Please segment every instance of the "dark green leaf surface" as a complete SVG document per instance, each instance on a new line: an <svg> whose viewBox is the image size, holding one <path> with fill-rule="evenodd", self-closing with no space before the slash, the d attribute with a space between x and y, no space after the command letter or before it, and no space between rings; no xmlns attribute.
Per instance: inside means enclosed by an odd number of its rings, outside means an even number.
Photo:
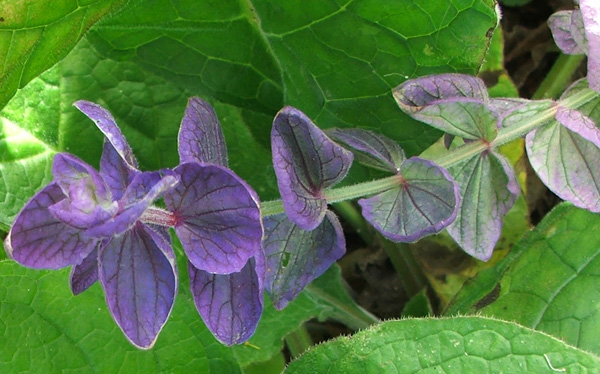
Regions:
<svg viewBox="0 0 600 374"><path fill-rule="evenodd" d="M0 336L0 373L48 373L63 372L86 373L92 372L105 373L152 373L182 371L189 372L232 373L241 372L231 352L216 341L204 326L190 299L180 296L177 300L169 322L160 335L154 348L149 351L140 351L128 342L108 313L100 287L96 285L75 298L68 288L68 271L51 272L27 269L11 261L2 261L0 265Z"/></svg>
<svg viewBox="0 0 600 374"><path fill-rule="evenodd" d="M500 263L497 269L484 272L462 290L450 312L470 313L476 311L499 318L513 320L525 325L561 338L567 342L589 351L600 353L600 346L597 337L600 333L600 312L598 308L600 301L600 289L598 285L600 274L600 238L597 234L600 229L600 216L565 203L553 210L538 227L520 242L509 257Z"/></svg>
<svg viewBox="0 0 600 374"><path fill-rule="evenodd" d="M556 371L571 373L600 373L600 359L593 355L569 346L553 337L525 328L513 323L480 317L457 317L449 319L411 319L385 322L349 337L340 338L313 348L288 366L285 373L409 373L451 373L474 374L499 373L550 373Z"/></svg>
<svg viewBox="0 0 600 374"><path fill-rule="evenodd" d="M64 0L59 2L50 0L35 1L19 0L5 0L0 2L0 54L1 58L0 71L0 110L15 93L17 89L21 88L44 71L66 56L88 29L107 13L116 11L128 1L124 0L102 0L90 1Z"/></svg>

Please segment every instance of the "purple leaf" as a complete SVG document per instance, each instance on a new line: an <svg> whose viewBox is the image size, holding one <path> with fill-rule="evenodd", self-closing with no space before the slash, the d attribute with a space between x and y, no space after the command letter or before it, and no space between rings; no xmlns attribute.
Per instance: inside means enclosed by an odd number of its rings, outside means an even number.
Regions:
<svg viewBox="0 0 600 374"><path fill-rule="evenodd" d="M321 223L327 208L327 202L323 193L325 189L339 182L345 177L352 162L353 157L351 152L347 151L332 141L302 112L292 107L284 107L275 118L271 134L273 161L279 189L281 194L285 211L291 221L307 231L313 229Z"/></svg>
<svg viewBox="0 0 600 374"><path fill-rule="evenodd" d="M551 125L539 128L527 135L526 140L526 148L530 163L542 181L548 188L562 199L572 202L576 206L595 212L600 212L600 155L600 150L596 145L556 122Z"/></svg>
<svg viewBox="0 0 600 374"><path fill-rule="evenodd" d="M580 0L580 8L583 19L588 48L588 70L587 76L590 88L600 93L600 2L597 0Z"/></svg>
<svg viewBox="0 0 600 374"><path fill-rule="evenodd" d="M137 168L137 162L131 149L125 138L118 127L111 113L99 105L91 102L81 100L72 104L97 124L97 126L104 134L121 157L133 168Z"/></svg>
<svg viewBox="0 0 600 374"><path fill-rule="evenodd" d="M559 105L555 117L560 123L568 129L576 133L585 139L593 143L598 147L600 147L600 131L594 122L594 121L577 110L567 108Z"/></svg>
<svg viewBox="0 0 600 374"><path fill-rule="evenodd" d="M100 162L100 173L110 190L111 191L113 200L119 200L131 182L133 178L139 171L127 164L117 152L111 142L105 141L103 147L103 151Z"/></svg>
<svg viewBox="0 0 600 374"><path fill-rule="evenodd" d="M229 274L212 274L196 268L189 262L188 267L190 282L190 286L197 310L208 328L217 339L228 346L242 343L250 338L256 329L263 310L263 286L265 270L264 257L261 251L256 256L249 259L245 265L240 271Z"/></svg>
<svg viewBox="0 0 600 374"><path fill-rule="evenodd" d="M83 292L93 285L99 278L98 271L98 252L96 247L81 263L73 266L70 275L70 282L71 289L74 295L77 295Z"/></svg>
<svg viewBox="0 0 600 374"><path fill-rule="evenodd" d="M66 266L80 264L94 249L98 240L82 235L80 230L74 229L59 220L49 211L49 207L66 198L61 189L56 183L51 183L36 194L24 207L16 218L6 240L6 248L11 257L23 265L34 268L58 269Z"/></svg>
<svg viewBox="0 0 600 374"><path fill-rule="evenodd" d="M359 129L334 129L329 132L331 137L339 143L343 143L355 151L355 156L358 161L370 166L395 173L399 170L401 164L405 159L405 155L398 143L382 135L367 130Z"/></svg>
<svg viewBox="0 0 600 374"><path fill-rule="evenodd" d="M453 222L457 215L459 204L459 187L447 171L430 161L419 158L413 157L403 163L398 178L399 186L370 198L358 200L363 209L362 213L366 220L370 223L388 239L398 242L413 242L427 235L439 232Z"/></svg>
<svg viewBox="0 0 600 374"><path fill-rule="evenodd" d="M558 47L566 54L574 55L579 54L587 54L587 44L584 27L583 18L580 11L566 10L557 12L551 15L548 20L548 25L552 33L554 39Z"/></svg>
<svg viewBox="0 0 600 374"><path fill-rule="evenodd" d="M497 114L487 106L488 98L485 86L479 78L457 74L442 74L418 78L407 81L394 90L394 96L401 109L414 118L453 135L472 140L478 139L493 140L497 132Z"/></svg>
<svg viewBox="0 0 600 374"><path fill-rule="evenodd" d="M462 74L437 74L409 80L394 89L394 96L400 107L407 113L419 111L425 106L441 100L463 98L479 99L483 102L488 102L488 97L487 88L482 80L476 77Z"/></svg>
<svg viewBox="0 0 600 374"><path fill-rule="evenodd" d="M178 166L175 170L181 177L180 183L171 191L165 195L165 204L175 217L175 230L191 263L197 268L211 273L226 274L241 270L249 259L261 251L262 225L258 198L255 192L241 179L228 169L214 165L202 165L195 163L188 163Z"/></svg>
<svg viewBox="0 0 600 374"><path fill-rule="evenodd" d="M220 125L215 112L209 103L197 97L193 97L189 99L181 125L178 138L180 163L192 162L203 163L208 163L226 167L228 165L226 145Z"/></svg>
<svg viewBox="0 0 600 374"><path fill-rule="evenodd" d="M119 211L110 218L101 224L90 228L85 231L86 235L97 237L108 237L120 234L130 228L152 204L157 199L164 193L174 187L179 182L179 177L172 172L168 171L164 177L161 172L140 172L136 174L119 202Z"/></svg>
<svg viewBox="0 0 600 374"><path fill-rule="evenodd" d="M90 166L76 157L68 154L59 153L55 157L52 166L55 183L60 186L66 198L49 207L50 211L59 219L70 226L84 229L95 225L104 221L116 213L118 208L116 204L112 202L110 190L99 173Z"/></svg>
<svg viewBox="0 0 600 374"><path fill-rule="evenodd" d="M139 348L148 349L153 346L160 331L166 322L172 309L176 292L177 276L174 257L170 244L161 236L140 222L121 235L111 238L100 250L99 256L100 266L99 270L100 280L106 295L107 304L112 315L129 340Z"/></svg>
<svg viewBox="0 0 600 374"><path fill-rule="evenodd" d="M278 309L282 309L290 302L295 299L308 284L322 274L336 261L344 255L346 246L345 240L340 223L335 215L328 210L324 220L318 227L311 231L305 231L293 223L283 214L265 217L265 233L264 248L267 261L266 288L270 295L274 306Z"/></svg>
<svg viewBox="0 0 600 374"><path fill-rule="evenodd" d="M556 105L554 101L550 100L537 100L515 99L492 99L491 104L494 109L499 115L498 126L501 128L506 128L522 122L526 118L530 118L536 114L551 108ZM548 121L552 121L550 118Z"/></svg>
<svg viewBox="0 0 600 374"><path fill-rule="evenodd" d="M455 221L448 228L448 232L465 252L482 261L487 261L491 256L496 243L500 236L502 224L502 219L515 202L520 192L513 170L508 161L501 155L489 151L477 155L449 169L450 174L454 177L460 187L462 199L459 211Z"/></svg>

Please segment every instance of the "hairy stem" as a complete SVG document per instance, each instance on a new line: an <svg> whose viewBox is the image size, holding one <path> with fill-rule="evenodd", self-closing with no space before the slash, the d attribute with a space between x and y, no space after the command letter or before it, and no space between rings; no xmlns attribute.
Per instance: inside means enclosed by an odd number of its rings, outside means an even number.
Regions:
<svg viewBox="0 0 600 374"><path fill-rule="evenodd" d="M556 108L552 107L525 118L520 122L500 130L496 138L489 144L482 141L475 141L464 145L431 160L441 166L447 168L471 157L491 147L497 147L524 136L533 130L552 120L556 112ZM398 185L398 176L391 176L350 186L346 186L325 191L325 196L329 204L372 195L385 191ZM585 89L560 102L561 105L572 109L576 109L598 97L598 93L590 89ZM262 203L262 212L263 216L279 214L284 212L282 200L275 200Z"/></svg>

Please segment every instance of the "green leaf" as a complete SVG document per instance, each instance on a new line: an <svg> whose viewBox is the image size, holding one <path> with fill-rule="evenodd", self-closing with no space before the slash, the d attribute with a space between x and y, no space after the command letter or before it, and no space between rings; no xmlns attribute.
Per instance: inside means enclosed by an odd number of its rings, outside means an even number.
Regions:
<svg viewBox="0 0 600 374"><path fill-rule="evenodd" d="M495 268L483 272L459 293L449 313L467 313L476 312L504 319L510 319L529 327L549 333L583 349L600 354L600 345L596 337L600 332L600 312L597 307L600 302L600 289L596 286L600 267L600 239L597 234L600 224L600 216L564 203L547 215L541 223L514 248L512 253Z"/></svg>
<svg viewBox="0 0 600 374"><path fill-rule="evenodd" d="M379 321L357 305L351 298L344 287L339 266L335 265L314 281L293 301L284 309L280 311L275 310L270 301L265 299L265 309L255 334L245 345L234 346L233 349L240 365L245 366L255 362L265 361L283 349L283 338L300 327L303 322L315 318L322 320L330 318L341 322L353 329L364 328Z"/></svg>
<svg viewBox="0 0 600 374"><path fill-rule="evenodd" d="M116 11L128 1L122 0L79 1L75 0L58 1L46 0L32 2L25 0L2 1L0 9L0 54L4 63L0 67L0 109L5 105L18 89L23 87L34 78L66 56L88 29L101 18L108 13Z"/></svg>
<svg viewBox="0 0 600 374"><path fill-rule="evenodd" d="M241 372L231 351L216 341L204 326L190 299L179 295L169 322L161 333L155 347L149 351L138 350L127 341L109 314L98 283L84 293L76 297L71 294L68 285L68 271L38 271L25 268L12 261L1 261L0 266L0 334L4 337L0 341L0 372L9 373L97 372L106 373L124 372L129 373L148 373L171 372L175 369L188 372L237 373Z"/></svg>
<svg viewBox="0 0 600 374"><path fill-rule="evenodd" d="M467 374L504 373L549 373L553 370L571 373L599 372L600 358L588 353L569 346L555 338L520 326L514 323L479 317L458 317L449 319L408 319L383 323L349 337L340 338L315 347L289 365L285 373L331 372L342 373L463 373Z"/></svg>

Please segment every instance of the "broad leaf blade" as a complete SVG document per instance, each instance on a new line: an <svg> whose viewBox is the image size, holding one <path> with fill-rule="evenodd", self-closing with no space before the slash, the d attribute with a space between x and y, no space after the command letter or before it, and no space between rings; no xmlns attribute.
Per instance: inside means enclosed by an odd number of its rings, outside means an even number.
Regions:
<svg viewBox="0 0 600 374"><path fill-rule="evenodd" d="M388 239L399 242L413 242L427 235L439 232L453 222L458 212L459 206L459 188L457 184L446 170L430 161L415 157L406 160L402 165L398 177L399 186L370 198L359 200L363 216L369 222Z"/></svg>
<svg viewBox="0 0 600 374"><path fill-rule="evenodd" d="M2 261L0 265L0 324L3 338L0 342L0 371L8 373L23 372L36 372L51 373L64 371L112 373L122 372L143 374L171 372L176 368L187 371L197 371L216 374L241 372L232 352L218 343L202 323L189 296L179 295L170 319L151 352L140 350L127 341L108 312L101 289L97 284L75 298L67 287L68 271L39 271L25 268L11 261Z"/></svg>
<svg viewBox="0 0 600 374"><path fill-rule="evenodd" d="M263 245L267 262L266 288L276 308L283 309L291 301L296 298L309 283L322 274L345 253L346 245L340 222L334 214L328 211L322 223L311 231L305 231L290 221L282 214L265 218L265 237Z"/></svg>
<svg viewBox="0 0 600 374"><path fill-rule="evenodd" d="M600 313L597 308L597 302L600 298L600 292L596 286L596 280L600 265L598 254L600 246L600 239L597 234L600 224L600 216L577 208L568 203L563 203L550 212L533 231L526 236L516 245L507 258L500 263L498 269L490 269L481 273L458 294L450 313L481 313L499 318L513 320L525 326L546 332L582 349L600 354L600 345L596 337L600 330Z"/></svg>
<svg viewBox="0 0 600 374"><path fill-rule="evenodd" d="M582 15L580 11L567 10L557 12L551 15L548 20L548 25L551 31L556 44L565 54L587 54L588 48L585 33Z"/></svg>
<svg viewBox="0 0 600 374"><path fill-rule="evenodd" d="M107 0L91 2L84 5L76 1L64 1L59 3L47 0L32 3L23 0L2 3L2 20L0 31L0 52L4 65L0 67L0 109L4 106L17 90L66 56L88 29L107 13L116 11L128 2L121 0Z"/></svg>
<svg viewBox="0 0 600 374"><path fill-rule="evenodd" d="M528 372L544 373L551 372L552 368L563 369L568 372L594 372L600 364L600 360L597 356L572 347L553 337L520 326L514 323L479 317L458 317L449 319L409 319L398 321L388 321L349 337L340 338L320 345L307 352L288 366L285 373L327 372L352 373L380 372L385 367L386 372L405 373L431 373L435 372L456 373L522 373L525 367Z"/></svg>
<svg viewBox="0 0 600 374"><path fill-rule="evenodd" d="M476 258L483 261L489 260L501 232L502 220L507 211L511 208L520 192L512 167L504 157L493 152L484 152L450 168L449 173L453 175L461 190L461 205L456 220L448 228L448 232L464 251Z"/></svg>

